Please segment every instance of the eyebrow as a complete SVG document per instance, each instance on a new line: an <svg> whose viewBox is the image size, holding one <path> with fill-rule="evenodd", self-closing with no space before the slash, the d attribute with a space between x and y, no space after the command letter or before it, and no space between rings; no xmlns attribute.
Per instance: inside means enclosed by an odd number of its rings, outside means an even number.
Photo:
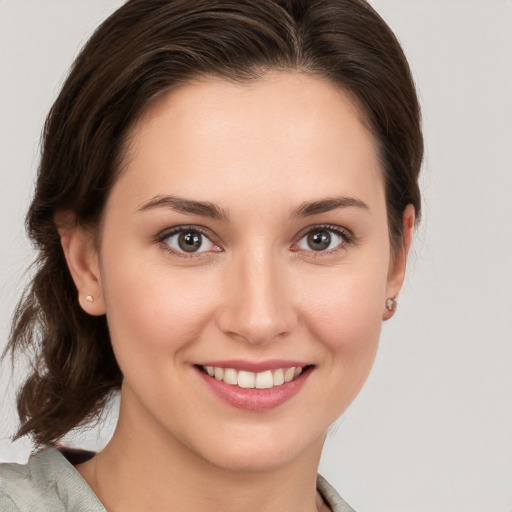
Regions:
<svg viewBox="0 0 512 512"><path fill-rule="evenodd" d="M178 212L198 215L224 221L228 221L229 217L226 211L210 202L192 200L176 196L168 195L159 195L146 202L138 208L137 212L143 212L155 208L166 207ZM292 216L302 218L343 208L353 207L365 210L369 210L368 205L358 198L340 196L309 202L302 203Z"/></svg>
<svg viewBox="0 0 512 512"><path fill-rule="evenodd" d="M327 212L342 208L346 208L353 207L365 210L369 210L368 204L357 198L341 196L342 197L334 197L316 201L303 203L296 211L294 215L296 217L303 218L309 216Z"/></svg>
<svg viewBox="0 0 512 512"><path fill-rule="evenodd" d="M228 219L228 214L222 209L212 203L187 199L181 197L166 195L159 195L146 202L138 208L138 212L143 212L155 208L166 207L181 213L188 213L220 220L227 221Z"/></svg>

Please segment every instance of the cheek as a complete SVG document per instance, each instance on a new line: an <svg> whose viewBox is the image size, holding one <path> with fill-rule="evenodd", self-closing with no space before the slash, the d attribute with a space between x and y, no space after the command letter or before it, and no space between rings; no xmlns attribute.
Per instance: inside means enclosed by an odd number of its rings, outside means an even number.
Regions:
<svg viewBox="0 0 512 512"><path fill-rule="evenodd" d="M318 391L325 397L323 401L324 413L330 424L348 408L363 386L370 372L377 352L382 323L382 298L385 292L384 280L380 283L365 274L344 279L340 278L336 283L329 279L324 285L320 294L320 288L309 287L317 293L310 293L308 300L304 302L303 316L311 337L322 351L323 357L321 358L324 378Z"/></svg>
<svg viewBox="0 0 512 512"><path fill-rule="evenodd" d="M373 358L377 347L382 323L382 316L386 285L386 269L381 265L373 265L356 272L346 272L340 267L338 276L326 276L322 279L317 275L314 284L310 283L302 301L302 313L307 320L306 322L315 338L321 340L333 357L342 356L342 365L357 363L358 358Z"/></svg>
<svg viewBox="0 0 512 512"><path fill-rule="evenodd" d="M192 278L190 273L168 271L160 266L129 265L130 271L123 263L104 270L109 279L103 282L109 328L113 346L120 365L142 364L142 359L147 359L175 357L177 353L196 340L213 314L215 300L214 293L217 287L199 271ZM144 357L131 357L139 355Z"/></svg>

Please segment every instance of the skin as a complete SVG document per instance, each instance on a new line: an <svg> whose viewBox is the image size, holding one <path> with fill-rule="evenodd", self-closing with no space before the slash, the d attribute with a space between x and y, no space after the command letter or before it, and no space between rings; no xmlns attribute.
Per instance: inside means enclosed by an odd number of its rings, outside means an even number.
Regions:
<svg viewBox="0 0 512 512"><path fill-rule="evenodd" d="M119 424L107 448L77 469L109 510L314 511L324 507L315 490L316 472L327 428L345 411L365 382L376 354L382 321L393 315L385 307L386 298L399 294L415 219L412 206L404 210L404 246L391 255L383 180L372 135L348 95L324 80L295 72L273 72L250 84L236 85L217 78L203 79L170 93L154 103L134 127L123 171L110 194L104 214L97 252L91 234L71 226L61 226L62 245L84 309L92 315L107 314L114 351L124 375ZM275 359L300 360L316 365L299 393L275 409L259 413L235 408L215 397L192 366L203 360L244 359L255 361ZM212 241L203 240L203 251L185 257L168 249L175 239L156 240L166 228L200 225ZM156 198L170 195L214 204L228 219L178 211L165 205L147 206ZM313 251L305 238L308 232L326 224L350 232L352 241L333 235L333 250ZM304 204L336 197L353 198L366 206L347 206L305 216L296 214Z"/></svg>

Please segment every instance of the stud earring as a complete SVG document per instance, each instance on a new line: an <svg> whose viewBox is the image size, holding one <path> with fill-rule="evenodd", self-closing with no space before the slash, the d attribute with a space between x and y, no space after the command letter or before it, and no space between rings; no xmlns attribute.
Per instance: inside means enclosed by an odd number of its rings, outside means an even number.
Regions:
<svg viewBox="0 0 512 512"><path fill-rule="evenodd" d="M85 300L88 302L92 302L90 303L94 302L94 297L91 295L87 295L85 298Z"/></svg>
<svg viewBox="0 0 512 512"><path fill-rule="evenodd" d="M386 308L390 311L395 311L395 310L397 306L397 302L396 300L397 296L396 295L392 297L391 297L386 300Z"/></svg>

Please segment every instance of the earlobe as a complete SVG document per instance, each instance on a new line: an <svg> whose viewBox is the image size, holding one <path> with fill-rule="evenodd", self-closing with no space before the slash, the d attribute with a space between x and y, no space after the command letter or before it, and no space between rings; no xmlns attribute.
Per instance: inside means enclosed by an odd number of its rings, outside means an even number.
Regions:
<svg viewBox="0 0 512 512"><path fill-rule="evenodd" d="M409 204L405 209L402 217L403 243L396 251L392 259L388 275L388 283L383 315L383 320L387 320L393 316L397 308L397 298L405 278L408 254L412 243L415 220L415 210L413 205Z"/></svg>
<svg viewBox="0 0 512 512"><path fill-rule="evenodd" d="M105 307L102 289L98 255L92 234L76 224L73 213L61 212L55 219L60 237L62 249L71 275L77 289L79 304L86 313L94 316L105 314Z"/></svg>

